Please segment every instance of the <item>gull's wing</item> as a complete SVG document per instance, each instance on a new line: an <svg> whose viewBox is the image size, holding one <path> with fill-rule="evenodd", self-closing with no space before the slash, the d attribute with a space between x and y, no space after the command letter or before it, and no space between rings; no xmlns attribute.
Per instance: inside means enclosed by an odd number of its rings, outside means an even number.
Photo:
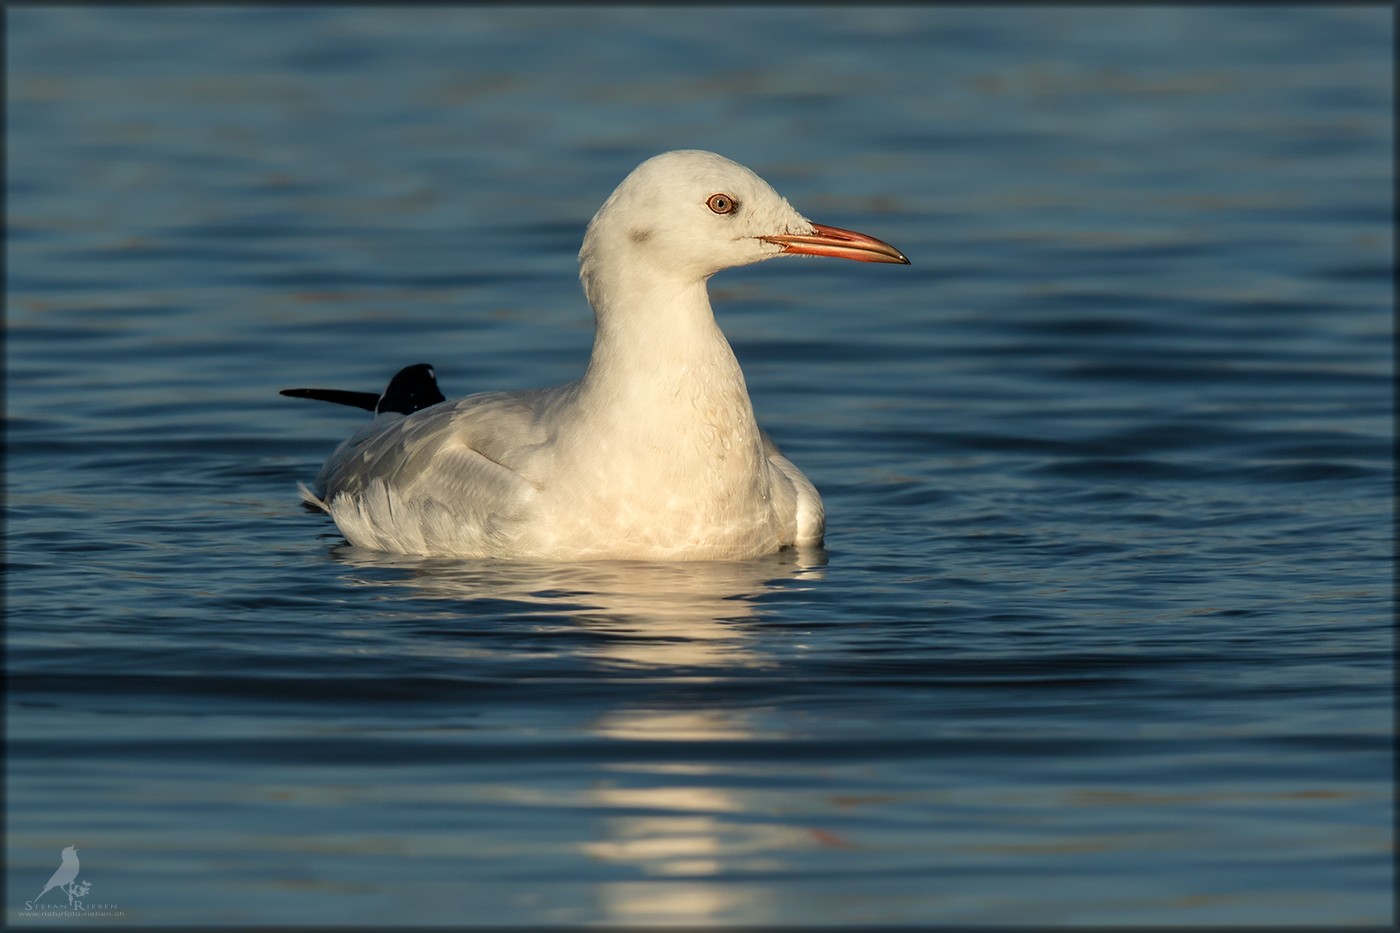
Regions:
<svg viewBox="0 0 1400 933"><path fill-rule="evenodd" d="M785 514L790 507L794 516L793 539L796 546L807 547L819 546L823 543L825 523L824 505L815 487L801 471L783 455L766 431L759 428L764 451L771 467L789 482L790 488L776 482L771 485L778 509ZM788 495L792 496L791 504L786 503Z"/></svg>
<svg viewBox="0 0 1400 933"><path fill-rule="evenodd" d="M406 416L385 412L337 449L318 476L319 501L354 545L402 553L454 553L464 556L500 554L505 543L521 535L539 498L539 488L520 471L528 462L528 451L542 439L536 416L540 392L485 393L435 405Z"/></svg>

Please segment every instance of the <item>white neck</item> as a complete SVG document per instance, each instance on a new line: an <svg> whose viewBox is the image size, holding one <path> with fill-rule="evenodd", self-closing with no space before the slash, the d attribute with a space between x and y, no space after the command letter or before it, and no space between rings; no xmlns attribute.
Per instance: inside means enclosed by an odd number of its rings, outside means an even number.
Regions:
<svg viewBox="0 0 1400 933"><path fill-rule="evenodd" d="M685 282L632 266L627 276L587 275L585 283L598 323L589 366L576 395L576 427L571 440L602 458L613 480L630 485L655 483L655 495L669 495L689 484L720 488L751 484L763 470L762 443L740 366L714 318L704 280Z"/></svg>

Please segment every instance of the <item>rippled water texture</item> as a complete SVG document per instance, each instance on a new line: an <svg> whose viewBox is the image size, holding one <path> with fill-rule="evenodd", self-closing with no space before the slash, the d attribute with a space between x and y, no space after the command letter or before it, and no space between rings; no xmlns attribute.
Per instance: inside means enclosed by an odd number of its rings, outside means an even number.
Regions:
<svg viewBox="0 0 1400 933"><path fill-rule="evenodd" d="M89 904L137 923L1384 923L1391 917L1392 17L1390 8L863 8L61 9L8 9L8 919L47 922L26 906L75 845ZM710 148L756 169L807 216L895 243L912 267L791 259L723 273L711 282L718 316L744 366L759 419L825 495L828 548L742 563L544 565L409 559L349 549L327 518L299 506L295 489L365 413L276 395L290 385L376 391L399 366L431 361L447 394L554 384L582 374L592 333L574 259L587 218L634 165L659 151Z"/></svg>

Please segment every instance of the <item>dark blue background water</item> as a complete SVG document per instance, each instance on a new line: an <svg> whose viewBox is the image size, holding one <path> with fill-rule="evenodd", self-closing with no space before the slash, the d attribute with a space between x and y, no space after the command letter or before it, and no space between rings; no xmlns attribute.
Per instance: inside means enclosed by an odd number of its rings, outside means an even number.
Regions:
<svg viewBox="0 0 1400 933"><path fill-rule="evenodd" d="M712 8L8 10L9 921L19 924L67 845L78 845L87 904L115 904L125 922L375 923L568 922L1384 923L1391 917L1391 11L1387 9ZM744 366L759 419L826 497L828 550L733 564L517 564L397 558L348 548L327 518L301 508L295 491L363 413L276 396L287 385L377 390L400 365L429 360L448 394L553 384L581 374L592 334L574 257L589 216L636 163L664 149L710 148L756 169L809 218L885 238L912 258L911 268L796 259L726 272L711 282L718 316Z"/></svg>

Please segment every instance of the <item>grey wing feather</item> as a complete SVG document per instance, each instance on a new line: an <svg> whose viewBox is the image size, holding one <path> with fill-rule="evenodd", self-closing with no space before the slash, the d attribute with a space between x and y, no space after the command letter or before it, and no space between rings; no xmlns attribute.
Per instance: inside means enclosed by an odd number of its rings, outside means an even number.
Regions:
<svg viewBox="0 0 1400 933"><path fill-rule="evenodd" d="M488 553L520 531L538 492L525 477L476 449L473 434L501 439L502 429L524 441L529 433L529 405L507 393L493 393L440 404L407 416L386 412L339 448L323 469L317 485L325 505L352 544L405 553Z"/></svg>

